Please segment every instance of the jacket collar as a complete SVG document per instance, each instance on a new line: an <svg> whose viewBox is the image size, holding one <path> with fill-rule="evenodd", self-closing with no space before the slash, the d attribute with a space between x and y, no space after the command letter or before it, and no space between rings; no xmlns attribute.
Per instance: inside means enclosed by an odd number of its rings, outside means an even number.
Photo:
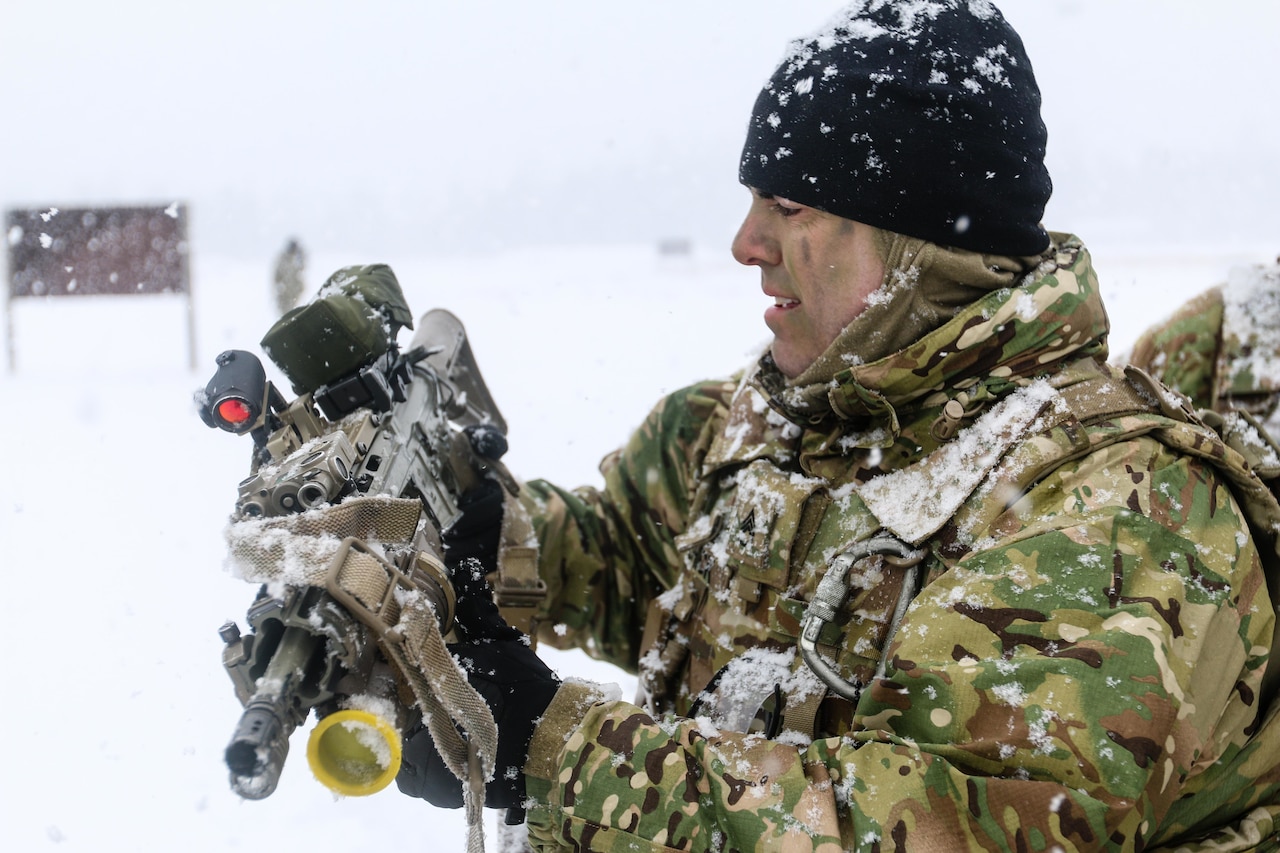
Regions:
<svg viewBox="0 0 1280 853"><path fill-rule="evenodd" d="M831 346L847 356L842 363L856 362L825 380L790 386L767 353L760 361L749 383L788 422L861 447L890 447L928 398L966 387L970 401L993 400L1035 377L1049 373L1065 361L1086 356L1105 358L1109 326L1088 252L1077 237L1055 233L1053 245L1040 264L1015 287L992 291L960 311L950 321L903 349L871 363L857 364L857 342L843 333Z"/></svg>

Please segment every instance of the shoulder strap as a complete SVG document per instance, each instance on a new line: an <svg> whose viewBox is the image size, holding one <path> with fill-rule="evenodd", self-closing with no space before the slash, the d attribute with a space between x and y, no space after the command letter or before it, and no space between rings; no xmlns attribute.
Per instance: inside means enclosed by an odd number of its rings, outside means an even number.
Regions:
<svg viewBox="0 0 1280 853"><path fill-rule="evenodd" d="M1144 371L1130 365L1124 369L1123 380L1109 371L1059 390L1067 408L1078 422L1086 424L1140 414L1160 414L1180 422L1190 422L1196 417L1185 397L1172 392Z"/></svg>
<svg viewBox="0 0 1280 853"><path fill-rule="evenodd" d="M976 441L945 441L934 451L909 466L872 479L854 488L881 526L905 542L919 546L960 514L967 516L969 530L983 526L1008 508L992 500L972 501L972 496L994 487L1002 494L1017 494L1064 462L1086 454L1101 446L1160 426L1168 421L1160 417L1163 403L1177 419L1186 420L1192 414L1174 408L1174 398L1164 402L1158 393L1145 390L1111 368L1091 362L1076 369L1093 373L1066 388L1055 388L1045 381L1033 382L998 400L967 428L981 437ZM1083 426L1106 420L1117 422L1105 431L1089 431ZM900 499L904 493L919 497L906 503Z"/></svg>

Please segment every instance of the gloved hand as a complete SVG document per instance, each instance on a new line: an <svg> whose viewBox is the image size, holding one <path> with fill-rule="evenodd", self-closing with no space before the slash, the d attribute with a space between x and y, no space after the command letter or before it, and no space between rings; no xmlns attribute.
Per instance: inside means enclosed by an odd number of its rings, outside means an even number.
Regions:
<svg viewBox="0 0 1280 853"><path fill-rule="evenodd" d="M463 642L483 639L498 640L516 640L523 635L504 621L494 601L492 590L486 579L487 574L497 568L504 496L501 484L487 478L482 484L463 496L458 503L463 514L442 536L445 566L456 597L454 629Z"/></svg>
<svg viewBox="0 0 1280 853"><path fill-rule="evenodd" d="M508 824L523 821L522 803L525 796L524 766L536 722L543 714L560 686L560 680L521 638L500 641L486 640L453 644L449 649L467 673L469 681L485 699L493 712L499 735L494 779L486 785L485 804L488 808L508 808ZM401 768L396 781L401 793L422 798L440 808L460 808L463 804L463 785L444 764L426 727L420 724L407 735L403 748Z"/></svg>
<svg viewBox="0 0 1280 853"><path fill-rule="evenodd" d="M513 640L523 636L503 620L495 604L485 576L498 568L498 556L504 509L504 491L498 480L486 477L476 486L459 498L460 517L442 535L445 564L456 595L455 628L460 639L468 641L486 638L496 640ZM474 450L482 457L497 460L506 450L505 437L495 429L468 427L466 432Z"/></svg>
<svg viewBox="0 0 1280 853"><path fill-rule="evenodd" d="M497 568L504 504L503 486L489 476L459 499L460 518L442 534L444 560L456 598L454 630L461 642L448 646L494 714L499 736L494 779L486 785L485 806L508 809L508 823L523 821L524 766L535 725L559 688L560 680L533 651L524 635L502 619L485 576ZM406 735L397 785L404 794L420 797L441 808L460 808L463 804L463 786L443 762L425 725L419 724ZM482 427L466 429L473 448L480 457L497 460L506 450L505 437L495 429Z"/></svg>

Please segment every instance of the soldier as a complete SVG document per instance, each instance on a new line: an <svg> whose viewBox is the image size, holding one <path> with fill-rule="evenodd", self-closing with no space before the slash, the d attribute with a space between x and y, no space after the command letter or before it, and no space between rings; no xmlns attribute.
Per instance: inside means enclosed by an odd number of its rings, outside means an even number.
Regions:
<svg viewBox="0 0 1280 853"><path fill-rule="evenodd" d="M498 518L531 517L547 592L537 623L540 643L580 648L638 674L644 695L633 704L596 685L558 680L513 633L468 614L455 654L494 709L503 743L487 801L526 819L529 843L538 850L696 851L1277 849L1280 844L1280 724L1273 667L1276 527L1280 505L1215 434L1144 375L1107 366L1108 325L1088 252L1075 235L1046 232L1039 222L1050 193L1039 92L1020 39L990 2L854 2L818 33L795 42L756 100L739 169L752 201L731 248L738 261L759 268L773 343L758 361L735 377L696 384L662 399L627 444L602 462L603 487L571 489L529 480L516 504L481 494L445 543L455 567L465 555L494 566ZM407 741L400 788L444 806L462 802L423 731Z"/></svg>
<svg viewBox="0 0 1280 853"><path fill-rule="evenodd" d="M1275 414L1280 398L1280 258L1276 264L1233 269L1224 284L1211 288L1186 303L1168 319L1147 329L1135 344L1128 360L1161 379L1165 384L1189 397L1195 407L1219 412L1244 411L1263 422Z"/></svg>
<svg viewBox="0 0 1280 853"><path fill-rule="evenodd" d="M297 306L305 287L303 276L306 262L305 252L299 242L294 238L290 238L278 256L273 279L274 287L273 292L276 302L278 312L281 316Z"/></svg>

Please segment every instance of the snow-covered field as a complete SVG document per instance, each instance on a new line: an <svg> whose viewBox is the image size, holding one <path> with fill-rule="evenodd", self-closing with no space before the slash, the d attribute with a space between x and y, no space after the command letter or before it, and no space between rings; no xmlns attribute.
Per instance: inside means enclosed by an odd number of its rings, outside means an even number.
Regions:
<svg viewBox="0 0 1280 853"><path fill-rule="evenodd" d="M221 755L240 711L220 664L219 624L242 616L254 590L223 570L221 531L247 463L248 442L203 426L191 406L191 394L211 376L213 355L228 347L253 348L272 320L265 268L196 255L195 271L198 368L188 370L183 302L175 298L70 299L13 305L17 370L1 377L0 446L6 451L0 537L5 549L0 623L7 641L1 848L7 851L310 850L463 849L462 817L401 796L393 787L368 799L337 799L309 776L299 731L279 790L263 802L242 802L228 789ZM463 317L491 388L510 424L512 468L522 476L546 476L564 484L591 482L597 460L622 439L660 394L690 380L736 368L765 340L757 276L720 253L668 259L645 247L551 250L465 259L317 257L314 275L357 261L387 260L396 269L416 314L441 305ZM1119 346L1184 297L1224 278L1230 265L1270 261L1269 250L1191 253L1169 246L1163 255L1098 257ZM580 656L548 654L561 672L614 681L619 675Z"/></svg>

